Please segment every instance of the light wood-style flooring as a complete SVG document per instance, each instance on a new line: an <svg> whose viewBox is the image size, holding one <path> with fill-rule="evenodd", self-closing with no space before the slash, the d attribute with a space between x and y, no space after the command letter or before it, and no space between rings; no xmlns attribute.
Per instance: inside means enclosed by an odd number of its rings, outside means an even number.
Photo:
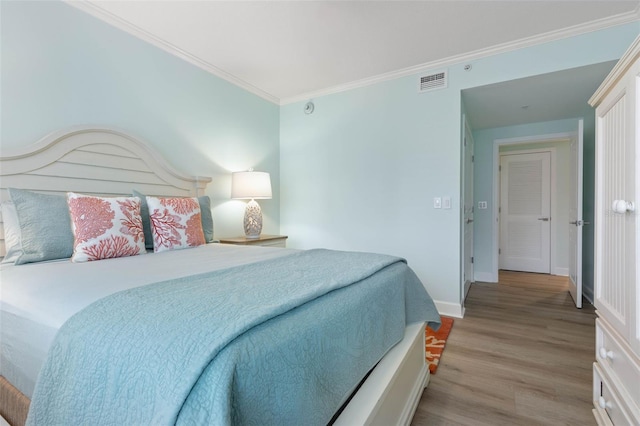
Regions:
<svg viewBox="0 0 640 426"><path fill-rule="evenodd" d="M567 277L500 271L499 284L476 283L472 285L465 303L465 318L455 320L438 369L422 397L411 425L596 425L591 412L592 364L595 358L595 309L585 300L583 310L576 309L568 293Z"/></svg>

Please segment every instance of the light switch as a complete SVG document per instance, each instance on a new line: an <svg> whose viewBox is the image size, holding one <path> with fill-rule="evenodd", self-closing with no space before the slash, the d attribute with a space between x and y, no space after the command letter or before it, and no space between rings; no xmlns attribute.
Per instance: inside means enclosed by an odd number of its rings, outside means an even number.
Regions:
<svg viewBox="0 0 640 426"><path fill-rule="evenodd" d="M435 197L434 200L434 207L435 209L439 209L442 208L442 201L440 197Z"/></svg>
<svg viewBox="0 0 640 426"><path fill-rule="evenodd" d="M443 197L443 208L446 209L451 209L451 197L447 196L445 197Z"/></svg>

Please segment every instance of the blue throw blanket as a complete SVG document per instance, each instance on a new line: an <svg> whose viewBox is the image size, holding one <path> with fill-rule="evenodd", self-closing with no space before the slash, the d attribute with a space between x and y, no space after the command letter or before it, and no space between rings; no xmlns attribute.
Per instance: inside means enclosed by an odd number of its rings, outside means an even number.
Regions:
<svg viewBox="0 0 640 426"><path fill-rule="evenodd" d="M59 331L41 371L33 396L27 425L86 424L286 424L325 424L354 385L354 375L360 377L401 337L405 323L420 321L440 322L437 312L419 280L401 259L383 255L310 250L271 260L127 290L99 300L67 321ZM345 341L339 328L360 318L363 326L370 322L383 337L373 355L363 345ZM305 353L306 344L331 333L336 337L315 345L323 350L322 357L336 360L329 368L343 369L326 380L327 365L316 365L314 353ZM363 297L369 297L350 318L338 318L340 314L352 311L348 305ZM302 385L309 387L314 411L308 410ZM270 394L274 378L286 384L275 394ZM349 362L349 358L364 359L356 369ZM262 393L267 399L265 403L259 402ZM359 343L367 338L354 336Z"/></svg>

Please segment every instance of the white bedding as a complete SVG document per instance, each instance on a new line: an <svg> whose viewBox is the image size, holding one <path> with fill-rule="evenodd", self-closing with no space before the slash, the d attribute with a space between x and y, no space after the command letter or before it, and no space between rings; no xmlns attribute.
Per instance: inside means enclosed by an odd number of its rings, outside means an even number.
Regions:
<svg viewBox="0 0 640 426"><path fill-rule="evenodd" d="M287 255L295 250L245 246L210 244L195 248L83 263L72 263L68 260L19 265L0 265L0 374L27 396L31 397L40 368L57 331L67 319L96 300L119 291L155 282L236 266Z"/></svg>

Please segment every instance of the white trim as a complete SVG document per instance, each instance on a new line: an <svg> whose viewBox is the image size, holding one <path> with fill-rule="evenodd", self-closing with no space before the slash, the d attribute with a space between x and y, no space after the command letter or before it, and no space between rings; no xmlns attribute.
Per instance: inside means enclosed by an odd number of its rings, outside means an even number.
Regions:
<svg viewBox="0 0 640 426"><path fill-rule="evenodd" d="M473 241L475 236L475 229L474 224L468 225L466 222L466 207L468 200L466 199L467 189L467 178L471 178L470 186L471 188L471 206L474 206L473 179L473 173L468 175L467 165L468 155L471 155L472 159L471 163L473 168L473 161L474 151L468 152L468 148L467 143L474 143L472 131L465 113L462 117L461 144L462 153L461 158L460 213L460 267L461 273L460 277L461 287L461 293L460 302L463 307L464 302L475 274L475 266L472 261L471 271L467 271L467 257L466 236L467 226L471 226L471 237L470 254L472 258L475 256ZM470 138L470 142L466 140L467 136L467 131ZM469 272L469 278L465 277Z"/></svg>
<svg viewBox="0 0 640 426"><path fill-rule="evenodd" d="M477 272L474 274L474 278L475 282L496 283L498 282L498 278L497 273L495 275L491 273L485 272Z"/></svg>
<svg viewBox="0 0 640 426"><path fill-rule="evenodd" d="M541 44L605 29L611 27L637 21L640 17L640 7L632 12L624 13L594 21L573 26L521 39L500 44L487 48L452 56L406 68L335 86L286 98L280 99L280 105L285 105L310 99L372 85L391 80L436 69L449 67L458 63L466 62Z"/></svg>
<svg viewBox="0 0 640 426"><path fill-rule="evenodd" d="M493 211L492 232L493 242L492 265L492 271L495 277L494 283L498 281L499 260L498 248L499 249L499 189L499 175L500 155L499 150L500 146L552 142L569 142L571 138L576 137L575 132L563 132L560 133L501 139L494 140L493 145ZM552 224L551 226L552 238L554 238L555 231L554 216L556 216L555 205L557 204L554 199L555 193L555 181L552 181ZM552 165L551 167L552 179L555 179L555 152L552 156ZM554 244L555 240L552 240L552 247L553 251L551 261L555 262L555 253ZM555 264L552 262L550 271L554 270ZM540 149L549 151L551 149Z"/></svg>
<svg viewBox="0 0 640 426"><path fill-rule="evenodd" d="M555 267L555 269L553 269L553 275L562 276L569 276L569 268L565 267Z"/></svg>
<svg viewBox="0 0 640 426"><path fill-rule="evenodd" d="M463 318L465 310L461 304L434 300L434 303L437 309L439 314L441 315L459 318Z"/></svg>
<svg viewBox="0 0 640 426"><path fill-rule="evenodd" d="M85 12L111 25L171 54L220 78L268 101L277 105L279 102L279 98L237 77L194 55L123 19L101 8L97 5L86 0L62 0L67 4Z"/></svg>
<svg viewBox="0 0 640 426"><path fill-rule="evenodd" d="M626 72L635 62L640 55L640 36L638 36L623 55L621 60L617 62L615 66L588 101L591 106L595 108L602 99L617 82L622 78ZM637 9L640 10L640 4Z"/></svg>
<svg viewBox="0 0 640 426"><path fill-rule="evenodd" d="M437 60L347 83L282 99L263 90L170 43L115 15L86 0L62 0L67 4L85 12L115 27L149 43L249 92L277 105L285 105L327 95L346 91L414 74L422 73L435 68L445 68L454 64L479 59L498 54L579 35L633 22L640 19L640 7L632 11L593 21L572 26L474 51Z"/></svg>

